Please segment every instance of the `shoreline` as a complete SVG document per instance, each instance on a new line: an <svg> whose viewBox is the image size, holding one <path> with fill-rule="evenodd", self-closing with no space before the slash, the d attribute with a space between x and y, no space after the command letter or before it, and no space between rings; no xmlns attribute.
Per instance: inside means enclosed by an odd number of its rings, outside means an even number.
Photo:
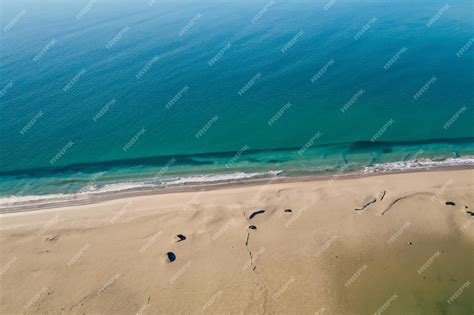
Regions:
<svg viewBox="0 0 474 315"><path fill-rule="evenodd" d="M474 233L474 169L403 173L340 179L331 182L304 180L293 182L274 182L268 186L248 185L225 189L208 190L198 194L186 192L140 196L50 210L5 214L0 217L0 241L2 249L1 277L6 289L0 297L0 314L33 313L40 314L63 313L135 314L146 308L148 313L158 314L207 312L211 314L233 313L266 314L313 314L323 308L328 314L376 314L390 300L390 314L473 314L472 298L472 277Z"/></svg>
<svg viewBox="0 0 474 315"><path fill-rule="evenodd" d="M362 173L337 173L329 175L304 175L260 178L258 179L246 179L234 182L229 182L209 184L210 183L185 186L187 185L164 188L159 187L148 189L117 191L87 195L92 198L86 199L72 199L54 202L44 202L15 205L8 207L0 207L0 216L6 214L46 210L58 208L97 204L107 201L146 196L192 192L200 192L220 190L233 188L246 187L284 183L294 183L315 182L327 180L342 180L381 176L398 174L419 173L445 171L468 170L474 169L472 165L466 166L454 165L452 166L441 166L437 167L376 172L364 174ZM75 193L69 196L75 196Z"/></svg>

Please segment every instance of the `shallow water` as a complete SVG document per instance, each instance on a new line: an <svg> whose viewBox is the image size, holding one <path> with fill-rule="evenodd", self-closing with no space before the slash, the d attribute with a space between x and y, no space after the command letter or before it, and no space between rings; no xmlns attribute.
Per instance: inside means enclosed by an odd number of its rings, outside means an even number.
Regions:
<svg viewBox="0 0 474 315"><path fill-rule="evenodd" d="M474 153L473 110L473 51L471 47L457 57L458 52L473 36L474 23L472 1L460 1L445 10L443 1L415 3L407 1L338 1L331 5L324 1L276 1L132 2L91 2L73 1L66 6L50 1L42 2L6 0L2 9L2 26L8 30L1 33L0 74L2 84L0 132L0 196L21 196L74 193L104 189L125 189L142 185L182 184L199 181L237 180L274 175L284 176L365 170L377 164L420 159L470 158ZM12 27L7 24L16 17L20 18ZM408 165L390 165L401 168Z"/></svg>

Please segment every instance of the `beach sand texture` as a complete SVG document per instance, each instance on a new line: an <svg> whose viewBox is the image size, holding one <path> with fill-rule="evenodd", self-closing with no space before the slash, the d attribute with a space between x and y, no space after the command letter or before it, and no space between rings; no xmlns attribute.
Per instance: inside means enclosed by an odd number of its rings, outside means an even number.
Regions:
<svg viewBox="0 0 474 315"><path fill-rule="evenodd" d="M234 313L257 314L468 314L474 313L474 218L469 211L474 211L474 170L455 170L373 176L361 178L266 184L207 191L173 193L120 199L94 204L0 215L0 314L199 314L203 313L226 314ZM175 254L173 263L169 261L168 252ZM250 218L258 210L264 210Z"/></svg>

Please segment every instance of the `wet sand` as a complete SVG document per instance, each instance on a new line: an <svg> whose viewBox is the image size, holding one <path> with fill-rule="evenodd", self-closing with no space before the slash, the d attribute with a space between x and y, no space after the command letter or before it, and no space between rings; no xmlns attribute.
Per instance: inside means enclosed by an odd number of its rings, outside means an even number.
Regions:
<svg viewBox="0 0 474 315"><path fill-rule="evenodd" d="M322 180L251 185L204 191L184 192L130 197L90 204L0 215L0 314L38 313L45 314L132 314L209 313L362 314L473 314L474 249L474 216L467 212L474 211L474 170L452 170L386 175L336 180L332 177Z"/></svg>

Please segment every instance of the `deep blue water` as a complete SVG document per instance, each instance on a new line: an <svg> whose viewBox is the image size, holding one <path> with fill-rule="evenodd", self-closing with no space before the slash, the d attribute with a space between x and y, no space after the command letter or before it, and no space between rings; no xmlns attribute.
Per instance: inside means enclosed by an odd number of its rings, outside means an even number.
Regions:
<svg viewBox="0 0 474 315"><path fill-rule="evenodd" d="M447 7L444 1L220 1L126 1L118 3L114 1L19 1L5 0L1 9L0 96L0 196L76 192L84 187L134 181L221 173L258 173L283 170L285 174L334 172L348 165L354 170L377 164L421 158L441 160L474 156L473 102L474 94L474 43L474 9L472 1L458 1Z"/></svg>

